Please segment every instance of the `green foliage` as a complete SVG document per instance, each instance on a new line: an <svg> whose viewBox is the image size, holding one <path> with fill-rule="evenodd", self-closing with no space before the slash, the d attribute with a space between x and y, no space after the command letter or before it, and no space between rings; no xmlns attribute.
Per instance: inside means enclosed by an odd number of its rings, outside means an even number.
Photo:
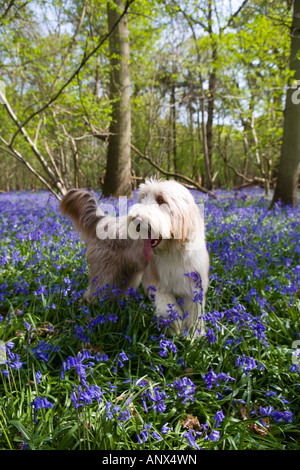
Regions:
<svg viewBox="0 0 300 470"><path fill-rule="evenodd" d="M212 173L216 186L230 186L244 182L238 173L249 179L256 177L265 178L270 183L276 169L282 138L282 117L285 87L289 77L288 69L291 15L286 5L252 0L236 15L229 11L229 3L217 1L212 2L215 14L210 19L208 2L151 1L135 0L131 5L128 15L130 38L130 62L132 129L132 143L160 166L171 171L177 170L195 179L205 179L204 150L204 130L207 123L208 104L213 99ZM74 184L76 175L80 186L99 187L99 178L106 165L106 142L111 114L111 102L109 98L109 83L110 71L107 40L97 51L63 91L59 93L82 61L97 45L107 31L107 4L103 1L87 2L86 6L75 0L68 2L33 0L24 5L17 1L0 20L0 79L5 82L7 97L20 122L30 118L25 128L49 163L48 149L68 186ZM12 157L2 149L0 186L5 189L35 186L39 184L22 167L21 163L15 161L15 171L11 173L9 166ZM14 140L15 148L45 177L44 170L19 132ZM0 136L8 142L18 129L1 105ZM132 152L133 169L138 176L153 174L153 167ZM30 119L33 115L58 93L57 97L52 104ZM76 139L78 161L75 169L74 147L70 137ZM216 77L215 90L208 90L212 72Z"/></svg>

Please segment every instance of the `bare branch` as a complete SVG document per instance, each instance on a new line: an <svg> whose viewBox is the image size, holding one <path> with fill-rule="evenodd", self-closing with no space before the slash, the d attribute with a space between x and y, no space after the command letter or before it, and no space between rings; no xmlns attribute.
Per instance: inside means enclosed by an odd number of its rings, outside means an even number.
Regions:
<svg viewBox="0 0 300 470"><path fill-rule="evenodd" d="M249 0L244 0L242 4L238 8L230 17L228 21L224 27L221 29L224 30L231 25L234 20L239 14L244 7L245 7Z"/></svg>
<svg viewBox="0 0 300 470"><path fill-rule="evenodd" d="M37 147L36 142L31 139L26 130L22 125L20 125L17 117L6 98L6 96L0 91L0 100L4 105L9 115L12 120L19 128L22 134L39 161L43 167L46 173L52 182L53 185L59 190L61 194L65 194L66 190L65 186L62 180L59 180L52 170L48 165L46 160ZM6 143L4 139L1 139L13 153L15 156L19 153L13 146L13 142Z"/></svg>
<svg viewBox="0 0 300 470"><path fill-rule="evenodd" d="M28 168L30 172L34 174L45 186L58 200L60 200L60 196L54 191L50 183L32 167L30 163L24 159L24 157L15 149L10 147L6 147L0 146L0 149L4 151L15 158L16 158L21 162ZM8 144L0 135L0 139L5 145L9 145Z"/></svg>
<svg viewBox="0 0 300 470"><path fill-rule="evenodd" d="M54 90L56 85L58 81L63 68L65 65L70 55L72 49L76 41L79 32L83 22L85 16L87 3L87 0L85 0L83 5L82 12L77 25L73 36L71 40L66 54L60 66L56 77L52 85L51 90L52 91Z"/></svg>
<svg viewBox="0 0 300 470"><path fill-rule="evenodd" d="M215 198L215 194L212 192L203 187L196 182L190 178L182 174L178 173L168 172L170 171L165 170L157 164L149 157L148 156L143 154L132 144L131 143L131 147L137 154L137 155L147 161L155 168L161 173L165 175L166 176L177 178L189 184L198 190Z"/></svg>

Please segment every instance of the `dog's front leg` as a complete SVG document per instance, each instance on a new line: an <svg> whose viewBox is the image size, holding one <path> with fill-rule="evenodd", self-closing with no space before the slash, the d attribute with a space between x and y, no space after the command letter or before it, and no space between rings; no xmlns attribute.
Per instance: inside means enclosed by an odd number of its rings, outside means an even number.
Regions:
<svg viewBox="0 0 300 470"><path fill-rule="evenodd" d="M176 300L174 296L170 294L158 291L156 291L154 295L151 295L155 308L156 314L158 321L166 326L166 332L169 337L171 337L175 335L179 335L182 331L183 319L183 313Z"/></svg>
<svg viewBox="0 0 300 470"><path fill-rule="evenodd" d="M184 314L183 329L188 331L190 339L194 339L201 335L202 337L206 332L203 318L200 316L204 314L204 302L195 301L189 297L184 297L184 303L182 307Z"/></svg>

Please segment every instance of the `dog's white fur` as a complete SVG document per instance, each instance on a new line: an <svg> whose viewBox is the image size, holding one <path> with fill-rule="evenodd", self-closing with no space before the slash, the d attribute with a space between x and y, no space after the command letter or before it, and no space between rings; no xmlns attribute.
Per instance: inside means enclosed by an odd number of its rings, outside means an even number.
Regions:
<svg viewBox="0 0 300 470"><path fill-rule="evenodd" d="M203 320L198 319L203 310L209 279L209 258L205 241L204 223L194 199L189 190L182 185L174 181L149 180L139 186L138 203L132 206L128 216L118 218L107 216L97 208L97 203L93 196L85 190L72 189L63 197L60 205L62 213L69 216L87 243L87 256L90 273L90 282L85 298L91 301L96 298L103 286L118 286L121 292L130 287L137 288L142 278L144 288L153 300L157 317L167 318L171 308L176 311L179 317L168 326L168 335L178 334L188 330L191 338L204 332ZM203 293L203 302L195 301L194 297L201 289L188 274L197 273L201 278ZM177 301L180 297L184 302L181 308ZM148 233L149 227L151 232L150 237Z"/></svg>
<svg viewBox="0 0 300 470"><path fill-rule="evenodd" d="M149 263L145 269L143 277L143 287L153 299L157 316L167 318L171 305L178 312L179 318L169 325L168 331L169 335L182 333L185 329L189 331L190 336L194 337L204 333L203 321L199 317L203 312L206 293L209 281L209 255L206 247L204 222L199 209L190 191L182 185L174 181L149 180L139 186L138 203L131 207L129 213L129 220L139 226L145 246L144 255L149 258ZM193 300L201 288L197 287L193 278L186 274L197 273L201 278L203 298L202 302ZM178 298L182 298L184 303L181 309L177 301ZM150 226L152 242L146 235ZM158 244L155 239L161 240ZM151 285L155 290L149 289Z"/></svg>

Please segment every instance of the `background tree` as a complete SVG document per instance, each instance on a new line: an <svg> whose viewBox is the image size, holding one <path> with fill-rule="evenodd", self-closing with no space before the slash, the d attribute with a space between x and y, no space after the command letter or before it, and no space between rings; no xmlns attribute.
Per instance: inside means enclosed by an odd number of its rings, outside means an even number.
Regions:
<svg viewBox="0 0 300 470"><path fill-rule="evenodd" d="M300 88L300 0L294 0L293 19L291 29L291 40L290 61L289 66L291 71L294 72L289 82L286 95L286 105L284 115L284 120L283 139L279 164L277 182L273 197L272 204L280 200L285 204L297 205L297 199L299 175L300 163L300 102L298 98L299 94L291 84L291 80L296 81L296 87Z"/></svg>
<svg viewBox="0 0 300 470"><path fill-rule="evenodd" d="M128 22L125 14L109 36L109 48L111 69L110 76L110 99L112 106L111 120L109 130L106 170L103 187L103 192L104 196L115 195L131 195L131 116L130 93L130 73L129 64L130 56ZM121 0L116 0L107 3L108 25L110 30L117 22L120 13L124 8L124 2Z"/></svg>

